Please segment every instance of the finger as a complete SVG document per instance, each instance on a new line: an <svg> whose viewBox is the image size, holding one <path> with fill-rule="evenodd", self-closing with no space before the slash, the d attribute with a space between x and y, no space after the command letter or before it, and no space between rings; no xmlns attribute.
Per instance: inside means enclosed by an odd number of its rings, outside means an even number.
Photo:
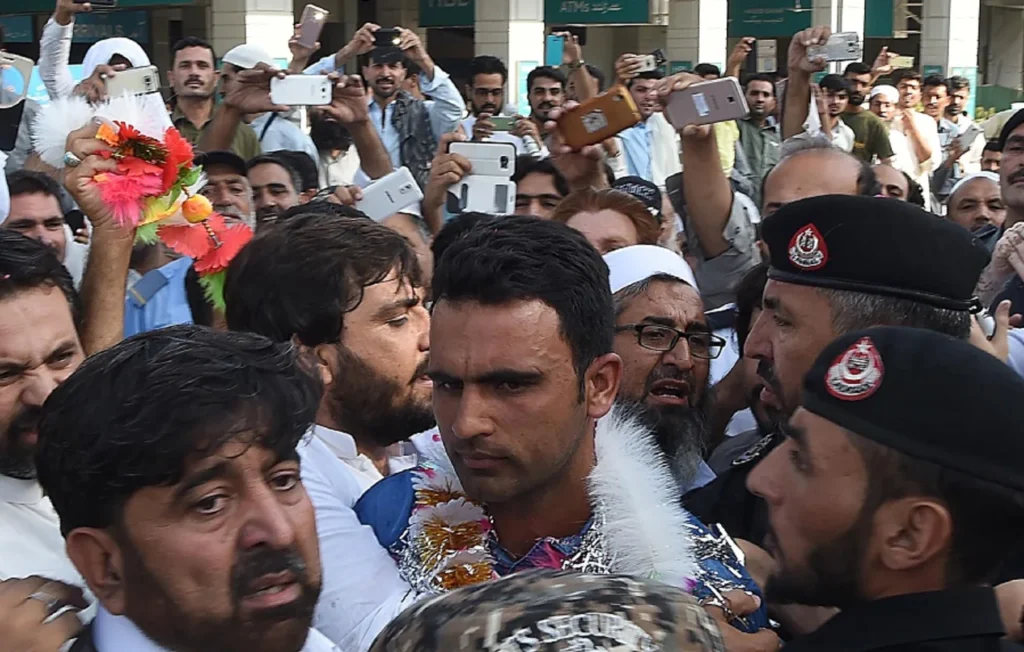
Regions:
<svg viewBox="0 0 1024 652"><path fill-rule="evenodd" d="M749 615L757 611L761 605L761 601L759 597L740 590L734 590L723 594L732 612L741 617Z"/></svg>
<svg viewBox="0 0 1024 652"><path fill-rule="evenodd" d="M12 607L23 602L41 587L51 580L37 576L30 576L22 579L11 579L0 581L0 598L4 603L8 603Z"/></svg>
<svg viewBox="0 0 1024 652"><path fill-rule="evenodd" d="M469 159L462 155L458 154L451 154L451 161L455 164L465 173L469 173L472 169L472 165Z"/></svg>
<svg viewBox="0 0 1024 652"><path fill-rule="evenodd" d="M439 156L446 154L448 150L448 146L453 142L465 142L467 139L464 133L456 132L448 132L441 137L436 155Z"/></svg>
<svg viewBox="0 0 1024 652"><path fill-rule="evenodd" d="M1007 259L1013 269L1020 278L1024 279L1024 260L1017 251L1011 251Z"/></svg>
<svg viewBox="0 0 1024 652"><path fill-rule="evenodd" d="M43 626L36 639L38 649L47 650L54 650L61 649L64 643L78 635L82 629L82 624L74 611L67 611Z"/></svg>
<svg viewBox="0 0 1024 652"><path fill-rule="evenodd" d="M88 603L85 599L82 590L78 587L72 586L56 580L49 580L38 590L60 601L62 605L72 606L80 609L84 609L88 607Z"/></svg>

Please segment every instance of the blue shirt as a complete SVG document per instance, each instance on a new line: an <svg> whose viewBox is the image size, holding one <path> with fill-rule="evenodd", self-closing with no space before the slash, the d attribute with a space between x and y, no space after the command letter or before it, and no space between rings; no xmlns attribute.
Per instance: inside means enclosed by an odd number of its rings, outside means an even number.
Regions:
<svg viewBox="0 0 1024 652"><path fill-rule="evenodd" d="M630 176L637 176L647 180L652 180L653 176L651 161L651 155L653 147L651 140L651 131L645 121L623 131L619 134L623 145L627 170Z"/></svg>
<svg viewBox="0 0 1024 652"><path fill-rule="evenodd" d="M311 138L303 132L299 127L282 115L271 113L264 113L254 120L250 125L260 141L262 152L267 153L283 150L304 152L309 155L314 163L319 162L319 154ZM271 120L271 116L277 116Z"/></svg>
<svg viewBox="0 0 1024 652"><path fill-rule="evenodd" d="M435 65L433 80L429 80L423 72L420 76L420 86L423 93L428 94L435 99L423 101L428 113L435 138L440 139L442 135L455 130L463 117L465 103L459 91L446 72ZM392 121L395 104L391 101L383 109L374 98L370 103L369 109L370 117L388 153L393 165L396 169L402 166L399 134Z"/></svg>
<svg viewBox="0 0 1024 652"><path fill-rule="evenodd" d="M193 319L185 288L185 278L194 261L190 258L182 257L146 274L128 290L125 302L124 331L125 337L169 326L181 324L193 324Z"/></svg>

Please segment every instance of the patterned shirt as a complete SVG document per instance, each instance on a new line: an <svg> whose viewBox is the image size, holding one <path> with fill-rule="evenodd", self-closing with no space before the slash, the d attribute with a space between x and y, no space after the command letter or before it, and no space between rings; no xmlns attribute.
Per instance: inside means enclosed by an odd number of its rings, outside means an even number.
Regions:
<svg viewBox="0 0 1024 652"><path fill-rule="evenodd" d="M562 569L564 561L578 551L593 522L591 518L578 533L561 538L547 537L538 540L527 554L517 559L498 542L494 529L490 530L489 546L494 562L493 566L499 577L530 569Z"/></svg>

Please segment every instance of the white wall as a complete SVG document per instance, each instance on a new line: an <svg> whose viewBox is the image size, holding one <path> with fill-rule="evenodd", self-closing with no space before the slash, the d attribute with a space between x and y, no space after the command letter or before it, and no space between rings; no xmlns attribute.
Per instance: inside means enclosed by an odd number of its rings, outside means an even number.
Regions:
<svg viewBox="0 0 1024 652"><path fill-rule="evenodd" d="M991 17L991 32L981 37L988 40L988 76L986 83L998 85L1010 88L1024 89L1024 36L1024 10L990 7Z"/></svg>

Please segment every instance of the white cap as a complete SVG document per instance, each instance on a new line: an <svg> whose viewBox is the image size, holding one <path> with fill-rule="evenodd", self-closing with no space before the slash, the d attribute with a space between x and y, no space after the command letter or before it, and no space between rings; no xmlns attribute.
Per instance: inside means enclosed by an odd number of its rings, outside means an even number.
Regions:
<svg viewBox="0 0 1024 652"><path fill-rule="evenodd" d="M878 95L885 95L887 99L894 103L898 102L900 98L899 91L894 87L890 85L879 85L872 88L869 99L873 98Z"/></svg>
<svg viewBox="0 0 1024 652"><path fill-rule="evenodd" d="M246 70L255 68L260 63L265 63L269 65L274 65L273 57L263 48L259 45L246 43L235 47L230 50L223 56L222 61Z"/></svg>
<svg viewBox="0 0 1024 652"><path fill-rule="evenodd" d="M610 252L603 257L609 269L610 274L609 278L612 294L616 293L628 286L660 274L672 276L686 282L699 291L694 275L690 267L681 256L665 248L652 245L634 245Z"/></svg>
<svg viewBox="0 0 1024 652"><path fill-rule="evenodd" d="M973 173L966 176L959 180L952 188L947 198L947 203L952 201L953 198L957 191L966 184L977 179L986 179L991 181L998 186L1000 183L1000 178L998 174L990 171L980 171L982 172Z"/></svg>

